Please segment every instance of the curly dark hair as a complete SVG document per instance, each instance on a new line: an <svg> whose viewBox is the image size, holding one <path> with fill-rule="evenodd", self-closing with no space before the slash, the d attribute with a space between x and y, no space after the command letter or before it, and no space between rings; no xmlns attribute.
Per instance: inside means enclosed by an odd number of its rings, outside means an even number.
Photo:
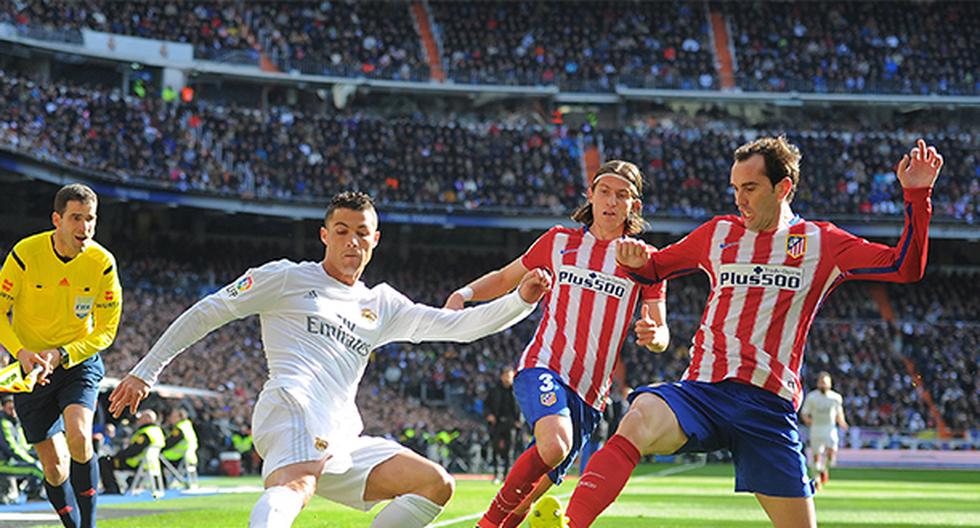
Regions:
<svg viewBox="0 0 980 528"><path fill-rule="evenodd" d="M333 196L331 199L324 216L324 226L328 223L330 218L335 210L340 209L347 209L356 211L375 210L374 204L372 199L368 194L357 191L344 191Z"/></svg>
<svg viewBox="0 0 980 528"><path fill-rule="evenodd" d="M785 136L777 137L763 137L742 145L734 153L735 161L744 161L757 154L763 156L765 165L765 172L774 187L785 178L790 178L792 186L786 200L791 202L799 185L801 153L797 146L789 142Z"/></svg>

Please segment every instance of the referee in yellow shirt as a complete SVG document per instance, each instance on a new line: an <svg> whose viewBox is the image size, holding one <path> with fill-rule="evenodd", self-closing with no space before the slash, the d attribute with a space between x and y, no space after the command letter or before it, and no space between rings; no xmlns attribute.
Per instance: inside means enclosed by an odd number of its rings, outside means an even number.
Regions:
<svg viewBox="0 0 980 528"><path fill-rule="evenodd" d="M44 470L47 495L65 527L95 527L96 489L99 479L97 459L93 458L92 425L99 384L104 375L104 366L99 352L109 347L115 338L121 312L121 289L113 255L93 240L96 223L97 196L88 186L72 183L60 189L55 197L52 218L55 229L30 236L18 242L7 256L0 273L0 344L19 360L25 375L38 365L44 368L32 393L15 394L16 411L21 418L27 441L34 445Z"/></svg>

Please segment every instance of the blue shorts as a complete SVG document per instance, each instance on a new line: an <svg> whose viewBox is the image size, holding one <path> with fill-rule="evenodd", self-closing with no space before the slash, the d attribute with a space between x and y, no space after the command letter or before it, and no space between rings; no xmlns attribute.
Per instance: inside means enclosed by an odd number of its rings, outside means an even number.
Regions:
<svg viewBox="0 0 980 528"><path fill-rule="evenodd" d="M36 385L32 393L18 393L14 395L15 407L25 433L25 438L28 443L35 444L45 440L65 430L62 414L67 405L80 404L94 411L96 406L100 381L104 376L104 366L100 353L87 360L69 369L58 367L48 378L50 382L44 386Z"/></svg>
<svg viewBox="0 0 980 528"><path fill-rule="evenodd" d="M681 381L637 388L629 397L630 402L642 393L652 393L662 398L673 411L689 441L676 452L709 452L727 448L732 452L735 469L735 492L752 492L777 497L810 497L814 491L813 483L807 475L806 461L797 423L797 413L790 402L763 389L735 381L724 381L717 383Z"/></svg>
<svg viewBox="0 0 980 528"><path fill-rule="evenodd" d="M541 418L552 415L570 416L573 428L573 446L567 457L548 474L554 484L560 484L582 447L586 443L601 419L601 413L586 403L570 388L562 382L557 373L545 368L531 368L519 372L514 381L514 393L526 422L533 432L535 423ZM536 444L533 439L530 446Z"/></svg>

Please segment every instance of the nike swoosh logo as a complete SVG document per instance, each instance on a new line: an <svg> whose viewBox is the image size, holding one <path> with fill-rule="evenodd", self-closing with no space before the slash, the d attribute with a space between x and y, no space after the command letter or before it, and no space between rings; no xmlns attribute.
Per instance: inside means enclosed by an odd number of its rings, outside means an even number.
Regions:
<svg viewBox="0 0 980 528"><path fill-rule="evenodd" d="M564 250L560 250L560 254L563 255L571 253L574 253L578 251L578 249L562 249Z"/></svg>
<svg viewBox="0 0 980 528"><path fill-rule="evenodd" d="M724 243L719 245L719 249L723 250L732 247L739 245L737 241L734 242Z"/></svg>

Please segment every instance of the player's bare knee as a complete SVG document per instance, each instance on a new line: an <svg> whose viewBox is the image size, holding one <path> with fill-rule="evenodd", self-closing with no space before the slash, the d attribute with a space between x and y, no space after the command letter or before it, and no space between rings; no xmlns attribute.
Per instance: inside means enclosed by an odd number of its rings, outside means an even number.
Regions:
<svg viewBox="0 0 980 528"><path fill-rule="evenodd" d="M536 446L540 457L543 462L551 467L556 467L567 457L571 450L572 446L572 439L562 434L557 434L544 438L540 438L536 440Z"/></svg>
<svg viewBox="0 0 980 528"><path fill-rule="evenodd" d="M629 440L644 454L672 454L686 442L686 438L670 408L660 397L652 394L642 394L632 402L629 410L624 416L617 433Z"/></svg>
<svg viewBox="0 0 980 528"><path fill-rule="evenodd" d="M442 466L433 463L431 469L417 491L418 494L438 504L443 505L447 504L453 495L455 490L455 480Z"/></svg>

